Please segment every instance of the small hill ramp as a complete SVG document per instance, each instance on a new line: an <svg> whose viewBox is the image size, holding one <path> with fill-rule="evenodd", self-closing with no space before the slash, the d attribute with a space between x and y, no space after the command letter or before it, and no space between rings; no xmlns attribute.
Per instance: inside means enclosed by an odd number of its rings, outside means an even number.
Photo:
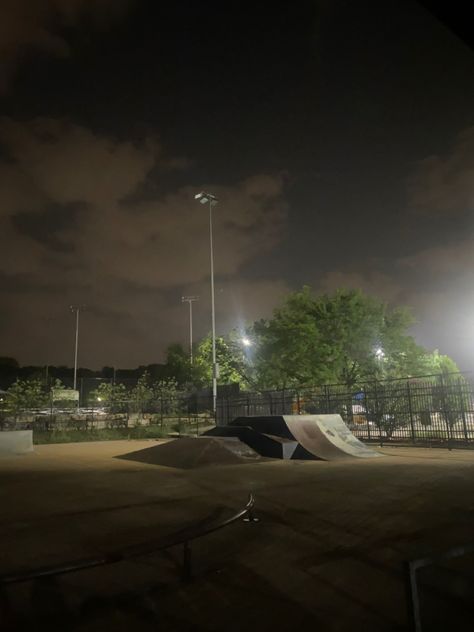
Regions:
<svg viewBox="0 0 474 632"><path fill-rule="evenodd" d="M182 469L191 469L216 465L233 465L261 460L261 456L247 444L240 441L238 437L200 437L196 438L187 438L175 439L162 443L155 444L149 447L118 456L117 458L149 464Z"/></svg>
<svg viewBox="0 0 474 632"><path fill-rule="evenodd" d="M229 435L238 436L241 440L247 442L251 432L239 430L246 427L256 433L274 439L278 437L286 443L286 450L282 450L280 458L334 460L348 458L376 458L382 455L364 444L355 437L338 414L326 415L293 415L241 417L234 419L224 431ZM274 456L265 452L265 442L260 446L257 441L253 440L252 448L264 456ZM214 430L220 431L222 427Z"/></svg>

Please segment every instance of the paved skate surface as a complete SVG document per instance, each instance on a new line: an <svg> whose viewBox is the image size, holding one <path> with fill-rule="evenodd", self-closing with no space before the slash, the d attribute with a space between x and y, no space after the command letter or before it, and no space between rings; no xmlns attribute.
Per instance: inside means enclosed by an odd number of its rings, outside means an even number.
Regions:
<svg viewBox="0 0 474 632"><path fill-rule="evenodd" d="M193 545L196 579L190 584L179 583L180 550L65 576L50 588L27 585L8 588L9 620L27 622L30 611L51 630L153 630L286 630L308 625L320 630L406 631L405 590L402 562L472 541L474 510L474 452L427 449L383 448L386 458L336 461L266 461L186 470L115 458L157 444L146 440L35 446L35 453L1 460L0 517L2 573L63 561L159 537L212 516L222 518L244 505L249 491L255 494L259 523L237 523ZM422 595L428 630L445 629L472 630L471 608L473 556L420 578L425 584Z"/></svg>

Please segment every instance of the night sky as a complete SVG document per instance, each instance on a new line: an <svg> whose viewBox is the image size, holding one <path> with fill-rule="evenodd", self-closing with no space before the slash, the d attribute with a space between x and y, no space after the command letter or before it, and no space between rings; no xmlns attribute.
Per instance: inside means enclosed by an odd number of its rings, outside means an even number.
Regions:
<svg viewBox="0 0 474 632"><path fill-rule="evenodd" d="M474 368L474 54L469 47L416 2L319 0L286 3L119 0L3 0L0 27L0 301L0 355L14 356L23 364L73 364L74 320L69 304L82 304L79 365L128 367L162 361L164 348L173 341L187 342L188 312L181 295L200 295L194 311L197 338L210 330L208 215L193 199L195 193L205 188L220 197L215 212L217 333L267 315L288 291L309 283L315 291L330 291L342 286L362 289L394 304L411 304L419 322L414 331L420 343L453 356L463 370Z"/></svg>

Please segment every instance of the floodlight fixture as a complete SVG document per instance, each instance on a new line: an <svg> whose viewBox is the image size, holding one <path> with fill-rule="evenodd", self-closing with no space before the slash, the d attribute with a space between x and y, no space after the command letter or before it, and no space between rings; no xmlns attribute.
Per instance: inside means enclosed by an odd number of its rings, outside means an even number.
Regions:
<svg viewBox="0 0 474 632"><path fill-rule="evenodd" d="M197 200L202 204L208 204L209 202L210 206L214 206L218 203L218 199L215 195L202 191L201 192L197 194L193 197Z"/></svg>

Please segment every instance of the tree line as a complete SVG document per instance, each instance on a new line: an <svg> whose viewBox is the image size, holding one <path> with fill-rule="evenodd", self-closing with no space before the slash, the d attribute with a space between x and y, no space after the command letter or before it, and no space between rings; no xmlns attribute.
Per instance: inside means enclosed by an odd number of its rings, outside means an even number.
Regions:
<svg viewBox="0 0 474 632"><path fill-rule="evenodd" d="M342 289L330 294L315 295L307 286L301 290L289 294L274 311L271 318L262 319L218 337L216 341L216 350L220 384L236 384L240 390L270 390L328 384L343 384L351 388L365 381L421 375L458 372L458 367L452 359L436 351L430 351L417 344L410 332L414 319L409 308L392 306L359 290ZM124 383L128 380L136 383L145 376L147 384L172 384L174 391L195 390L208 387L211 382L212 368L212 341L209 335L195 345L192 364L188 348L179 343L170 344L166 351L165 362L141 366L134 369L116 369L107 366L98 371L80 368L78 374L80 378L105 378L116 384ZM65 367L20 367L13 358L0 358L0 383L4 389L18 381L35 381L42 384L50 384L59 379L65 382L72 380L72 369Z"/></svg>

